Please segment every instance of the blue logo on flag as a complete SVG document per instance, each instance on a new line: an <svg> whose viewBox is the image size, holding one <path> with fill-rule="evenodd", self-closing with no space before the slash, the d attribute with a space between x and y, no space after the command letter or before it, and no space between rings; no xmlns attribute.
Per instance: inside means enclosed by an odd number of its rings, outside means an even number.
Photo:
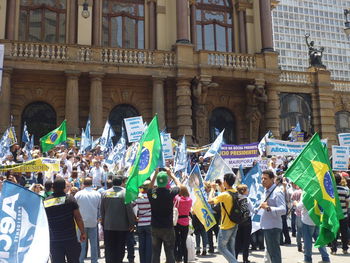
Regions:
<svg viewBox="0 0 350 263"><path fill-rule="evenodd" d="M56 133L54 133L50 135L50 139L52 143L54 143L58 137L58 134Z"/></svg>

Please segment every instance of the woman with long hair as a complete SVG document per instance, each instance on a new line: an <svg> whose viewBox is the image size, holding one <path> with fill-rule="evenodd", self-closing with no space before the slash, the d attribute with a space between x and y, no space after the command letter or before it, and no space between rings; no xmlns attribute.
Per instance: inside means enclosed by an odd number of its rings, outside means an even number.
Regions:
<svg viewBox="0 0 350 263"><path fill-rule="evenodd" d="M192 200L189 195L187 187L181 184L179 193L174 199L174 204L177 208L179 213L177 224L175 227L175 250L174 252L176 261L179 262L183 260L184 263L188 263L188 254L186 245L186 241L189 229L189 218L192 205Z"/></svg>

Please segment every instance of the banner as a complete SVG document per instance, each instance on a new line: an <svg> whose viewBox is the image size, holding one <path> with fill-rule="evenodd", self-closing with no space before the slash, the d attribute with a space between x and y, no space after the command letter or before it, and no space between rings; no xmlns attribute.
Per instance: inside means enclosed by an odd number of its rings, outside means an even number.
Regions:
<svg viewBox="0 0 350 263"><path fill-rule="evenodd" d="M161 133L162 148L163 154L164 159L173 159L174 157L173 153L173 149L171 135L170 133Z"/></svg>
<svg viewBox="0 0 350 263"><path fill-rule="evenodd" d="M339 135L338 133L339 145L342 146L350 146L350 133L340 133Z"/></svg>
<svg viewBox="0 0 350 263"><path fill-rule="evenodd" d="M230 173L234 174L232 170L226 163L222 157L218 154L215 154L214 158L212 159L211 163L207 172L207 175L205 179L207 181L215 181L213 180L220 178L223 182L223 176L228 173Z"/></svg>
<svg viewBox="0 0 350 263"><path fill-rule="evenodd" d="M300 154L307 144L307 142L292 142L273 139L266 138L266 154L272 156L276 155L285 156L296 156ZM326 139L322 139L321 141L323 145L327 146L328 141L327 137Z"/></svg>
<svg viewBox="0 0 350 263"><path fill-rule="evenodd" d="M244 168L247 167L251 167L253 166L253 162L256 161L260 160L258 147L259 143L255 142L256 143L237 145L224 145L222 146L220 154L221 156L229 166L231 168L238 168L241 164Z"/></svg>
<svg viewBox="0 0 350 263"><path fill-rule="evenodd" d="M13 183L6 181L3 186L2 193L0 200L0 220L1 224L0 233L1 240L0 247L0 262L15 263L29 263L34 261L38 263L44 263L48 262L50 249L49 228L46 214L41 197L33 192Z"/></svg>
<svg viewBox="0 0 350 263"><path fill-rule="evenodd" d="M337 146L333 145L332 148L332 164L333 170L338 171L346 171L348 170L349 162L349 147L347 146Z"/></svg>
<svg viewBox="0 0 350 263"><path fill-rule="evenodd" d="M10 165L4 166L0 166L0 172L11 170L14 172L39 172L51 170L52 171L56 171L58 172L60 168L60 160L58 159L42 158L38 158L27 162Z"/></svg>
<svg viewBox="0 0 350 263"><path fill-rule="evenodd" d="M0 93L1 95L2 85L2 80L3 70L4 72L3 68L4 54L4 44L0 44Z"/></svg>
<svg viewBox="0 0 350 263"><path fill-rule="evenodd" d="M191 146L186 147L187 154L188 153L193 153L204 152L208 150L210 148L211 144L207 144L209 145L206 145L198 147L189 147ZM173 139L172 140L173 146L176 147L181 143Z"/></svg>
<svg viewBox="0 0 350 263"><path fill-rule="evenodd" d="M124 119L126 129L129 142L138 142L141 138L144 131L144 125L143 121L142 116L137 116L139 117L133 117Z"/></svg>

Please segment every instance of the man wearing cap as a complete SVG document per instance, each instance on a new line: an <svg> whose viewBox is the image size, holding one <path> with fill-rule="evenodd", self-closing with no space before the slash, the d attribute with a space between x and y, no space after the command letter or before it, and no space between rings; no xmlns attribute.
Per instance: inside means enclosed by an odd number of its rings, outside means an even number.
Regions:
<svg viewBox="0 0 350 263"><path fill-rule="evenodd" d="M174 251L175 245L175 234L173 224L173 199L179 192L180 181L176 178L169 168L164 168L167 170L159 172L157 168L156 172L152 179L147 193L151 206L151 216L152 238L152 263L160 263L160 257L162 244L164 244L164 249L166 256L166 263L175 263ZM177 187L169 189L166 188L168 181L168 177L174 181ZM158 187L154 188L153 187L156 180Z"/></svg>

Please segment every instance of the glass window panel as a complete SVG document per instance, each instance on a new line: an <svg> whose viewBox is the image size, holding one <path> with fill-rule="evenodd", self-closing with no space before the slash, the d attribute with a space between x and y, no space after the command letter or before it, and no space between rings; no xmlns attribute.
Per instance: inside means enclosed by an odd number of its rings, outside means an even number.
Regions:
<svg viewBox="0 0 350 263"><path fill-rule="evenodd" d="M197 49L199 50L203 49L202 42L202 27L201 25L197 25L196 27L197 39Z"/></svg>
<svg viewBox="0 0 350 263"><path fill-rule="evenodd" d="M143 21L139 21L138 24L138 46L136 48L140 49L144 49L144 23Z"/></svg>
<svg viewBox="0 0 350 263"><path fill-rule="evenodd" d="M42 11L41 9L37 9L37 10L30 11L29 28L29 41L33 41L36 42L41 41L41 23Z"/></svg>
<svg viewBox="0 0 350 263"><path fill-rule="evenodd" d="M20 13L20 25L23 25L19 27L19 40L21 41L25 41L26 39L26 26L25 26L27 23L27 17L28 19L27 11L23 10L21 10Z"/></svg>
<svg viewBox="0 0 350 263"><path fill-rule="evenodd" d="M225 28L221 26L217 25L216 26L216 43L217 51L227 52L226 51L226 35Z"/></svg>
<svg viewBox="0 0 350 263"><path fill-rule="evenodd" d="M125 31L125 40L124 38L125 44L124 48L135 48L135 40L136 35L135 28L135 20L125 17L125 22L123 28L124 33Z"/></svg>
<svg viewBox="0 0 350 263"><path fill-rule="evenodd" d="M45 32L44 41L47 42L56 42L56 18L57 16L55 12L52 12L48 10L45 10L45 18L44 23L45 27L44 34Z"/></svg>
<svg viewBox="0 0 350 263"><path fill-rule="evenodd" d="M107 17L103 17L102 20L102 44L103 46L107 46L109 45L108 40L109 33L108 28L109 30L108 23L108 19Z"/></svg>
<svg viewBox="0 0 350 263"><path fill-rule="evenodd" d="M207 50L215 50L215 45L214 40L215 42L214 33L214 26L213 24L209 24L204 26L205 48Z"/></svg>

